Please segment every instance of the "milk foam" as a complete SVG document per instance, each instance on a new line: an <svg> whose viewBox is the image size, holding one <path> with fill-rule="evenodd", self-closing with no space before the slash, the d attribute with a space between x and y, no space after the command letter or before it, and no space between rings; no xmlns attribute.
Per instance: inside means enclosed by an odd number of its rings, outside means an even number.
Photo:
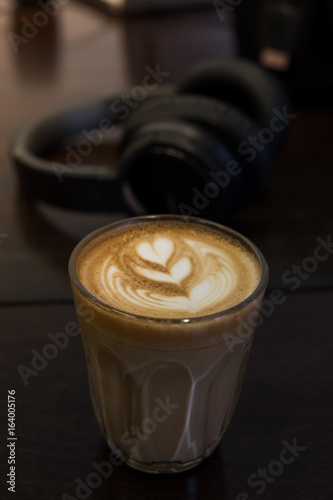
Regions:
<svg viewBox="0 0 333 500"><path fill-rule="evenodd" d="M77 272L80 280L87 290L99 300L123 311L144 316L182 318L206 315L224 310L240 302L252 293L259 281L259 273L255 258L237 241L233 241L214 230L203 230L201 225L159 220L127 227L125 231L107 233L97 244L89 246L78 260Z"/></svg>

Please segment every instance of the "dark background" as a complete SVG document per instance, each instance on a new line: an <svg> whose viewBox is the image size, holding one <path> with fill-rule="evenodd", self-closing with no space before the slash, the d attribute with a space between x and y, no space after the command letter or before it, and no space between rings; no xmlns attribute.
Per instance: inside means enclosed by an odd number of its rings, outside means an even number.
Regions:
<svg viewBox="0 0 333 500"><path fill-rule="evenodd" d="M242 2L222 20L212 3L205 8L122 18L111 16L82 2L65 2L59 13L15 52L10 42L9 33L22 33L23 24L40 9L17 5L9 0L0 0L0 81L1 103L0 126L0 221L1 421L1 498L34 499L57 499L66 493L75 497L76 477L85 480L93 470L92 463L108 460L109 452L101 437L92 413L87 386L85 363L80 338L76 337L25 386L17 370L19 364L30 366L33 348L40 352L49 341L48 334L63 331L68 321L76 321L67 274L68 258L75 244L90 231L125 214L84 214L33 203L21 193L8 150L12 136L23 121L50 106L120 91L142 82L147 64L171 73L165 83L178 83L191 64L212 58L229 58L245 56L257 61L261 50L268 43L292 53L292 63L288 71L278 76L289 89L295 115L285 146L275 161L271 182L264 194L230 217L227 224L242 232L258 245L268 260L271 276L267 294L279 287L286 299L257 331L239 404L229 429L215 453L196 469L173 477L155 477L134 471L125 465L115 467L111 476L89 494L89 498L104 499L160 498L221 499L262 498L266 500L295 499L329 500L333 497L332 358L333 255L329 256L293 290L281 277L295 266L303 266L318 244L317 237L327 241L332 237L332 185L333 181L332 118L332 2L298 2L304 9L294 39L281 38L265 28L267 1ZM269 484L260 496L247 482L249 477L278 458L285 442L294 442L306 449ZM7 392L16 389L17 435L16 458L16 494L8 493L4 478L8 472L6 441L7 437Z"/></svg>

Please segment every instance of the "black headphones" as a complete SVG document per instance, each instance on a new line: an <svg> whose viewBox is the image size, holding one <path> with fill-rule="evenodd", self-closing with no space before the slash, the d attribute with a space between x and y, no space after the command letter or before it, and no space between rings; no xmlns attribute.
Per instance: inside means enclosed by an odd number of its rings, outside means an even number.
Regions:
<svg viewBox="0 0 333 500"><path fill-rule="evenodd" d="M160 86L156 91L148 92L144 87L134 106L127 106L121 95L96 100L38 116L21 128L13 139L11 151L23 189L31 197L66 208L90 211L124 211L132 215L148 213L178 213L223 221L228 214L246 203L266 187L270 176L272 160L283 144L287 132L289 104L285 93L277 80L254 63L244 60L210 61L195 67L177 87ZM119 157L116 170L111 168L106 157L104 165L81 165L80 158L88 158L92 150L102 142L104 135L116 128L123 128ZM48 152L60 144L66 145L75 136L79 136L76 149L68 149L67 162L53 162L45 158Z"/></svg>

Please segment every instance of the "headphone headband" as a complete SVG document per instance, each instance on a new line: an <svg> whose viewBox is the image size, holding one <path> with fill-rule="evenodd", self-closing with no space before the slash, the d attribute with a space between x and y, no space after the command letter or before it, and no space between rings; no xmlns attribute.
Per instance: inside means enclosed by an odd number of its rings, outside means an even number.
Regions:
<svg viewBox="0 0 333 500"><path fill-rule="evenodd" d="M113 128L125 123L135 107L131 107L124 102L123 93L77 103L73 105L49 110L28 121L20 127L12 141L10 149L10 154L16 165L21 185L25 193L34 198L66 208L90 211L132 211L131 204L124 195L121 183L116 171L110 164L90 165L81 165L83 158L89 156L92 150L102 142L106 132L110 133ZM45 155L62 144L67 147L68 153L66 157L69 161L62 163L46 159ZM164 85L163 89L151 91L143 100L152 99L171 91L172 86ZM69 142L76 136L82 136L77 145L75 153ZM136 102L136 107L141 103Z"/></svg>

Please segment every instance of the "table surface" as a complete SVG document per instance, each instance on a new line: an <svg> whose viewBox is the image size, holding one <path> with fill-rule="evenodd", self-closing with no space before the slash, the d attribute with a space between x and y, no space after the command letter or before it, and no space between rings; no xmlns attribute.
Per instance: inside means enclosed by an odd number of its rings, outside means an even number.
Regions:
<svg viewBox="0 0 333 500"><path fill-rule="evenodd" d="M208 59L255 56L255 29L251 30L254 11L241 5L222 20L210 3L206 8L125 18L111 16L82 2L63 2L59 12L14 50L12 34L23 34L24 25L40 8L16 7L10 0L0 0L0 85L2 102L0 120L0 212L1 416L1 498L16 498L20 500L74 498L114 499L155 498L240 500L262 498L266 500L297 499L329 500L333 498L332 323L333 288L332 223L332 129L333 109L323 98L329 88L322 79L310 78L307 92L304 78L281 77L290 88L295 114L284 149L275 160L271 182L265 193L228 218L228 225L242 232L258 245L266 257L270 268L270 281L266 297L277 288L283 291L284 303L276 306L257 330L240 399L233 419L216 452L193 470L172 476L153 476L133 470L125 465L115 466L109 477L90 487L94 462L108 461L109 451L100 434L91 409L81 338L75 337L41 370L30 375L26 386L17 367L31 367L32 357L49 342L49 334L63 331L68 321L76 321L67 274L67 262L73 247L86 233L124 214L84 214L33 203L22 195L8 151L10 141L20 123L51 105L121 91L143 81L147 65L169 72L166 83L176 84L191 64ZM16 390L16 494L8 492L5 478L8 473L7 390ZM285 448L294 459L283 465L279 459ZM314 253L319 244L325 258L314 263ZM293 275L297 267L303 276L292 282L284 277ZM317 74L321 71L315 64L309 73Z"/></svg>

